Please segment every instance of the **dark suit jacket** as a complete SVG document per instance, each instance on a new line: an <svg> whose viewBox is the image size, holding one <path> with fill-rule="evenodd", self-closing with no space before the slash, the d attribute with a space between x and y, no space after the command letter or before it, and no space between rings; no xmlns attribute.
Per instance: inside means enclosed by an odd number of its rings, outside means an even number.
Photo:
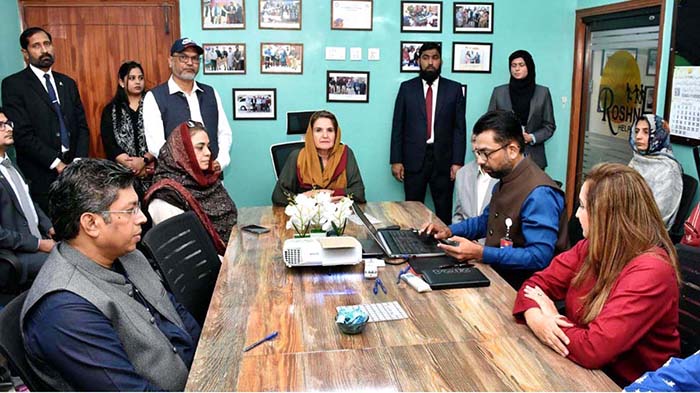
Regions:
<svg viewBox="0 0 700 393"><path fill-rule="evenodd" d="M28 221L14 192L8 180L0 173L0 249L4 249L23 252L36 252L38 249L38 239L31 234L28 225ZM38 205L34 203L39 222L39 231L48 239L47 233L52 226L51 222Z"/></svg>
<svg viewBox="0 0 700 393"><path fill-rule="evenodd" d="M60 128L58 117L53 109L47 92L35 74L28 68L7 77L2 82L2 100L6 116L15 123L14 133L18 164L23 173L28 178L31 194L45 196L51 183L57 176L57 172L49 168L53 161L61 155ZM76 84L69 76L52 71L65 122L70 134L70 150L62 160L68 165L74 157L88 157L89 132L82 103Z"/></svg>
<svg viewBox="0 0 700 393"><path fill-rule="evenodd" d="M526 144L525 152L541 169L547 166L544 143L552 136L556 128L551 97L548 87L537 85L530 103L530 110L526 127L527 132L535 136L536 143L534 145ZM498 109L513 111L509 90L509 85L505 84L494 88L490 101L488 109L490 111Z"/></svg>
<svg viewBox="0 0 700 393"><path fill-rule="evenodd" d="M392 128L390 163L402 163L406 171L417 172L422 166L426 149L426 138L427 120L422 82L420 76L401 83L395 104ZM440 76L435 110L433 151L435 158L435 163L441 171L449 171L450 166L454 164L464 165L466 146L465 104L461 84Z"/></svg>

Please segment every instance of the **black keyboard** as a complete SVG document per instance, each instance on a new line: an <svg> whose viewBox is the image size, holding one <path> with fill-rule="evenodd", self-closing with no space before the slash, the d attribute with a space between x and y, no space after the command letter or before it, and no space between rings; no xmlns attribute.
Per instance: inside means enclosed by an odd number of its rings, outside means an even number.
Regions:
<svg viewBox="0 0 700 393"><path fill-rule="evenodd" d="M439 253L443 252L436 246L436 241L428 237L424 240L414 232L408 231L382 231L385 240L391 250L400 254L412 255L421 254Z"/></svg>

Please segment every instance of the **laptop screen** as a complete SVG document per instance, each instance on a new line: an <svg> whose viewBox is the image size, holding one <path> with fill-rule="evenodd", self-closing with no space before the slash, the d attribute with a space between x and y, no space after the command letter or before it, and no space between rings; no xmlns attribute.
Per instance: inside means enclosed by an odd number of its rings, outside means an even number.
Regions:
<svg viewBox="0 0 700 393"><path fill-rule="evenodd" d="M382 241L381 243L378 232L374 226L365 215L357 203L353 203L352 207L355 212L363 223L364 225L369 231L371 235L378 244L382 245Z"/></svg>

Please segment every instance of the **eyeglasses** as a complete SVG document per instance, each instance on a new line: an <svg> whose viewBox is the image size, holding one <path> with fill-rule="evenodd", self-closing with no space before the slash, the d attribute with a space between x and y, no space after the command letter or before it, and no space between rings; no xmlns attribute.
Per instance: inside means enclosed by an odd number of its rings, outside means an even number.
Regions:
<svg viewBox="0 0 700 393"><path fill-rule="evenodd" d="M0 130L5 130L14 129L14 123L10 120L6 120L8 121L0 121Z"/></svg>
<svg viewBox="0 0 700 393"><path fill-rule="evenodd" d="M490 157L491 156L498 151L503 149L509 145L510 144L506 144L504 145L503 145L499 148L490 152L482 149L478 150L473 150L474 155L478 158L480 158L484 160L484 161L488 161Z"/></svg>
<svg viewBox="0 0 700 393"><path fill-rule="evenodd" d="M200 56L190 56L183 54L180 54L172 56L178 59L180 63L185 64L187 64L190 60L194 64L199 64L201 60Z"/></svg>
<svg viewBox="0 0 700 393"><path fill-rule="evenodd" d="M99 212L103 215L108 214L128 214L132 216L135 216L142 212L140 202L138 202L136 206L131 209L125 210L107 211L103 211Z"/></svg>
<svg viewBox="0 0 700 393"><path fill-rule="evenodd" d="M204 126L202 122L191 120L187 120L186 125L190 128L199 128L204 129Z"/></svg>

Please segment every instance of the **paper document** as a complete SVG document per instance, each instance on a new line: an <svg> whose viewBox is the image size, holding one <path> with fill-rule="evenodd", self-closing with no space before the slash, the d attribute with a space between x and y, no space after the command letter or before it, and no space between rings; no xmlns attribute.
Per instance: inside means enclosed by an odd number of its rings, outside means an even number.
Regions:
<svg viewBox="0 0 700 393"><path fill-rule="evenodd" d="M364 225L361 220L357 215L358 214L353 214L353 215L349 217L349 220L355 224L360 225ZM369 214L365 213L366 218L367 217L371 224L375 225L382 222L380 220L376 218Z"/></svg>

